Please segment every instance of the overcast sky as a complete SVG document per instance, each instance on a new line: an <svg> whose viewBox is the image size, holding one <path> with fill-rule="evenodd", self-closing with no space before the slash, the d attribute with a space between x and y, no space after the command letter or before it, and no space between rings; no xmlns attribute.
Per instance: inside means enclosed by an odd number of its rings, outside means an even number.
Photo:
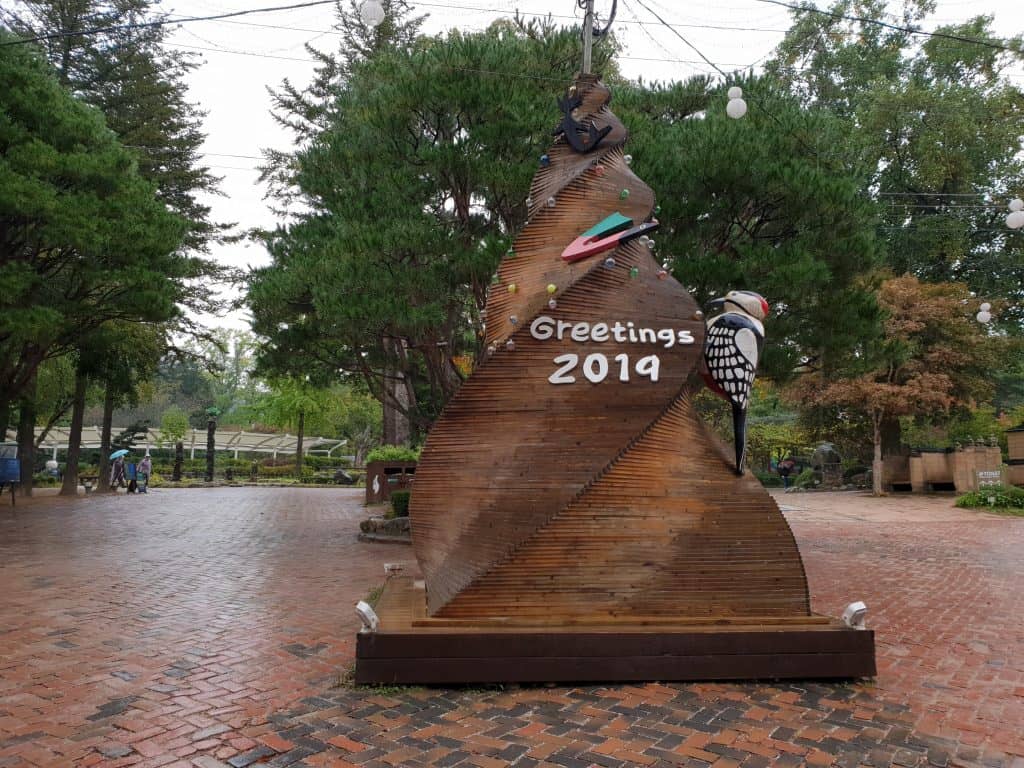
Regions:
<svg viewBox="0 0 1024 768"><path fill-rule="evenodd" d="M291 137L271 120L267 86L277 86L286 76L296 85L306 84L314 68L303 46L307 42L324 51L336 51L339 37L330 30L335 20L332 5L251 15L235 19L184 24L171 34L173 46L196 52L203 63L190 77L191 98L208 112L205 122L207 162L222 179L223 196L210 200L216 220L238 222L240 227L271 226L275 219L266 206L256 170L262 147L288 148ZM643 0L725 72L756 66L771 54L791 22L788 9L754 0ZM620 0L615 32L625 47L619 61L623 74L632 78L679 80L711 69L635 0ZM554 15L556 22L571 24L581 14L574 0L413 0L416 11L429 15L422 32L433 35L450 29L482 30L499 17L512 15L516 9L527 16ZM1007 37L1024 31L1024 0L938 0L935 23L952 23L982 13L993 15L996 34ZM200 16L277 4L274 0L253 0L246 6L239 0L181 0L163 5L177 16ZM258 245L235 244L216 247L213 256L235 267L258 266L269 260ZM241 312L220 318L208 318L208 324L245 328L247 324ZM1013 79L1024 86L1024 69L1013 69ZM599 12L611 7L611 0L595 0Z"/></svg>

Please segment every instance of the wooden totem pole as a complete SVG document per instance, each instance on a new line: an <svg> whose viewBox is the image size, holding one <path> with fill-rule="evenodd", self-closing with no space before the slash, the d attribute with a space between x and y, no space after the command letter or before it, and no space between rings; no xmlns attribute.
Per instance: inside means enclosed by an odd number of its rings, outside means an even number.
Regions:
<svg viewBox="0 0 1024 768"><path fill-rule="evenodd" d="M705 317L693 299L655 260L650 235L657 227L654 193L630 170L626 129L609 109L610 91L595 76L582 75L560 101L563 119L531 185L528 222L500 266L486 306L487 355L432 428L419 463L411 508L413 542L424 580L391 579L378 606L380 625L358 637L356 680L363 682L553 681L858 676L874 674L873 634L811 613L807 582L793 534L774 501L742 464L740 421L734 455L709 432L692 405L701 373L745 415L733 376L752 382L752 370L739 353L718 353L729 332L749 354L754 333L716 317L705 363Z"/></svg>

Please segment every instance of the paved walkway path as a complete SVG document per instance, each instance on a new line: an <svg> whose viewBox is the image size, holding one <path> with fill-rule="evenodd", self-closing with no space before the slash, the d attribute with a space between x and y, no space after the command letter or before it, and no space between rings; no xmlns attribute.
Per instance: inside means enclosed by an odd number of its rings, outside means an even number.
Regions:
<svg viewBox="0 0 1024 768"><path fill-rule="evenodd" d="M165 766L203 768L258 766L649 766L946 765L1024 767L1024 521L955 510L949 497L898 497L880 500L853 494L779 494L801 546L816 610L835 615L851 599L865 599L877 634L880 672L876 681L853 684L704 684L468 689L352 689L338 684L352 660L357 623L350 606L383 579L383 562L413 560L407 547L356 542L360 492L347 490L227 489L155 491L147 497L91 497L20 504L16 512L0 508L0 766Z"/></svg>

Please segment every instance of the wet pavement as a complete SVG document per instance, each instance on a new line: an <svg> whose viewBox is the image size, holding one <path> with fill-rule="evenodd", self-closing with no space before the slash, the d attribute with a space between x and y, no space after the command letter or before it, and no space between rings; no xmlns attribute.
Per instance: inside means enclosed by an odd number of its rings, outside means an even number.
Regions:
<svg viewBox="0 0 1024 768"><path fill-rule="evenodd" d="M340 489L222 488L154 491L146 497L108 496L37 500L0 513L0 766L166 766L204 768L259 766L567 766L972 765L1024 767L1024 521L954 509L951 496L871 498L855 493L778 495L795 531L806 565L815 610L836 616L850 600L865 599L878 644L879 678L857 683L668 684L468 689L376 689L345 686L358 624L351 605L383 580L385 562L413 561L409 547L357 542L362 491Z"/></svg>

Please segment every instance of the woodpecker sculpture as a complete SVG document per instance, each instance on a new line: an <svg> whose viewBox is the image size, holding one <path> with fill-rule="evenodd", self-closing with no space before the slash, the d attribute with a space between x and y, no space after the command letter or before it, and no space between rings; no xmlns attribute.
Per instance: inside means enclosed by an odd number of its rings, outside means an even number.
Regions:
<svg viewBox="0 0 1024 768"><path fill-rule="evenodd" d="M730 403L732 407L736 463L736 474L743 475L746 446L746 411L764 341L763 321L769 312L769 304L759 294L748 291L730 291L725 297L716 299L709 304L709 315L701 374L710 389Z"/></svg>

